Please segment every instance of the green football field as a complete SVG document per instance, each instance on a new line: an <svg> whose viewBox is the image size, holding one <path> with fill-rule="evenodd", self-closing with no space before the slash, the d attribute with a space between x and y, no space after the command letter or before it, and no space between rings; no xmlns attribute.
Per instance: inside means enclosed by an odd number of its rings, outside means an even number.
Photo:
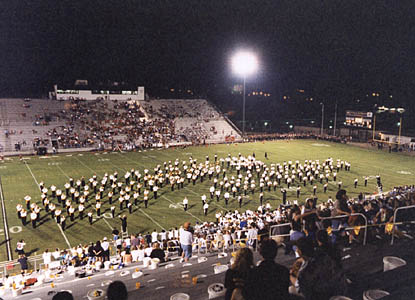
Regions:
<svg viewBox="0 0 415 300"><path fill-rule="evenodd" d="M380 174L385 192L394 186L415 183L415 158L396 153L389 153L333 143L311 140L264 142L229 145L218 145L181 148L122 153L81 153L50 155L46 157L33 156L26 159L24 164L17 157L7 158L0 166L0 173L12 247L13 251L19 239L24 239L27 244L25 250L39 254L45 249L65 248L111 236L112 228L120 229L121 223L118 217L112 219L109 210L110 206L105 196L103 207L106 213L100 218L96 218L91 226L86 218L81 221L77 218L73 223L67 218L67 227L64 233L50 216L45 217L45 210L41 211L41 224L33 230L30 223L24 228L16 215L16 204L24 204L23 196L28 195L42 207L38 185L42 180L48 188L53 184L62 190L69 177L73 177L75 181L83 176L87 179L95 174L100 178L106 173L118 172L121 179L127 170L138 169L143 173L144 167L152 171L158 164L163 165L164 161L188 160L190 156L203 163L207 154L213 163L214 153L220 158L226 158L229 152L232 156L255 154L257 159L262 160L267 164L298 160L302 163L307 159L323 161L329 157L349 161L351 165L351 172L339 171L337 181L341 180L349 195L354 196L361 192L372 194L377 191L375 175ZM151 197L147 210L142 203L129 215L127 208L122 212L116 212L128 215L128 232L145 232L179 226L185 221L195 222L214 220L217 210L224 210L224 201L211 201L208 215L204 217L200 195L205 194L209 197L209 188L213 183L207 180L195 185L185 183L185 188L172 192L169 186L160 189L158 200ZM270 202L273 208L281 203L281 191L264 191L264 200ZM259 204L259 191L245 198L242 209L256 209ZM324 195L321 183L317 183L319 199L326 200L330 194L334 198L338 186L331 181L328 193ZM0 262L7 259L4 228L1 227L2 242L0 247ZM312 186L302 187L300 203L312 193ZM189 210L185 213L180 205L185 195L189 200ZM227 209L238 209L238 202L232 197ZM295 199L295 188L288 191L288 199ZM363 186L363 176L369 176L369 183L367 187ZM353 185L355 177L359 179L359 185L356 190ZM269 159L263 157L266 151ZM95 199L93 193L89 199ZM92 209L87 207L86 212Z"/></svg>

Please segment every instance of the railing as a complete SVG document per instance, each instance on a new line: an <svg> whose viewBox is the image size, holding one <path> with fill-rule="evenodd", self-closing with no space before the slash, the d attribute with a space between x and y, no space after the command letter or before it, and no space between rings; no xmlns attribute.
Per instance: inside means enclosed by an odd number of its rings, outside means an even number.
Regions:
<svg viewBox="0 0 415 300"><path fill-rule="evenodd" d="M411 206L397 207L399 208L395 209L393 219L393 227L392 232L391 245L393 245L394 241L395 232L396 228L396 225L399 225L405 223L403 222L396 222L396 218L397 214L398 211L408 209L415 208L415 205L409 205ZM413 223L412 221L411 223Z"/></svg>
<svg viewBox="0 0 415 300"><path fill-rule="evenodd" d="M341 215L333 217L324 217L320 218L321 220L343 218L351 216L362 216L365 221L365 225L363 226L359 226L359 228L365 228L364 232L363 245L366 245L367 233L367 229L368 225L366 216L360 213L352 213L354 214L346 215ZM284 234L286 233L280 234L273 234L274 229L280 227L286 226L290 226L292 224L288 223L283 223L285 224L279 224L271 226L269 234L270 238L283 237L289 237L290 233ZM343 229L347 230L353 230L356 228L352 227L348 227Z"/></svg>
<svg viewBox="0 0 415 300"><path fill-rule="evenodd" d="M366 216L361 213L353 213L349 215L341 215L333 217L322 217L319 219L323 220L332 219L343 218L351 216L362 216L365 221L365 225L363 226L357 226L360 228L364 228L365 230L364 232L363 245L366 245L367 233L368 224ZM346 230L353 230L356 228L354 227L347 227L342 229Z"/></svg>
<svg viewBox="0 0 415 300"><path fill-rule="evenodd" d="M288 226L291 230L291 223L282 223L284 224L279 224L271 226L270 229L269 236L270 238L283 237L289 237L290 235L290 233L286 234L279 234L273 235L273 232L274 228L282 227L284 226Z"/></svg>

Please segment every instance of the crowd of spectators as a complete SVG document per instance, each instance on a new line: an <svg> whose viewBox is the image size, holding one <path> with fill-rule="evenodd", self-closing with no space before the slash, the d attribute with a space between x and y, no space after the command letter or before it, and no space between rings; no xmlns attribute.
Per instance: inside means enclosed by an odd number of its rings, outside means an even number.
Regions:
<svg viewBox="0 0 415 300"><path fill-rule="evenodd" d="M283 140L306 139L311 139L322 140L341 143L347 143L350 139L347 137L339 136L325 135L321 136L310 132L308 133L298 133L290 132L288 133L257 133L248 135L248 141L262 141Z"/></svg>
<svg viewBox="0 0 415 300"><path fill-rule="evenodd" d="M25 112L21 120L33 119L32 125L36 126L36 130L26 126L18 131L10 129L5 130L6 138L18 134L23 138L14 142L21 144L23 140L27 140L28 145L32 145L33 137L38 141L48 140L48 143L37 144L36 147L42 146L51 147L50 141L54 142L53 146L58 149L78 148L119 149L130 150L138 148L159 147L171 143L179 143L188 142L201 143L210 137L208 136L216 130L203 125L216 120L224 120L218 111L205 100L177 100L160 100L135 102L129 101L107 101L97 100L93 101L77 100L70 100L52 109L44 108L32 116L27 116L29 112ZM176 128L176 122L179 118L189 120L182 124L180 128ZM17 152L23 148L15 148ZM45 126L45 130L39 128Z"/></svg>
<svg viewBox="0 0 415 300"><path fill-rule="evenodd" d="M248 210L244 212L230 211L217 213L215 222L196 223L193 227L187 222L183 226L166 231L133 234L122 239L116 230L110 242L106 237L92 244L78 246L68 250L50 252L46 250L43 255L46 268L53 260L60 261L64 269L73 266L90 267L109 260L116 267L121 268L135 262L145 262L156 258L161 263L190 251L190 258L192 252L206 253L212 251L233 251L239 248L225 277L226 299L237 297L241 299L257 299L258 295L263 299L274 299L279 296L288 299L303 296L307 299L328 299L332 296L344 293L347 288L347 279L343 270L339 248L345 245L349 247L352 242L362 243L363 221L353 213L360 213L367 217L371 239L381 239L388 235L394 234L400 238L413 238L407 233L410 223L393 227L393 211L399 207L415 205L415 186L400 186L377 197L373 196L365 197L361 195L355 199L349 199L345 190L339 190L334 201L330 199L317 204L315 199L308 199L304 205L292 204L288 199L287 204L274 209L268 204L260 207L255 211ZM295 255L296 259L290 269L276 263L275 259L279 245L286 248L286 254ZM272 232L271 227L277 224L288 224L288 238L274 237L286 233L282 231ZM188 231L192 236L191 249L184 249L181 235ZM20 241L18 247L22 265L27 271L27 262L24 258L24 241ZM254 266L252 249L258 249L263 259L258 267ZM413 211L408 211L396 220L403 223L413 215ZM346 215L341 219L324 220L324 217ZM110 246L115 250L115 257L110 258Z"/></svg>

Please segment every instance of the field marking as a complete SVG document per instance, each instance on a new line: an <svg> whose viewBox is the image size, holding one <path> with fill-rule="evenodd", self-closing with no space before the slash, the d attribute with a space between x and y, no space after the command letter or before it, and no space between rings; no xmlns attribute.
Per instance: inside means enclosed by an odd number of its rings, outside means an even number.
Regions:
<svg viewBox="0 0 415 300"><path fill-rule="evenodd" d="M21 226L13 226L11 227L10 228L10 232L14 234L21 232L23 230Z"/></svg>
<svg viewBox="0 0 415 300"><path fill-rule="evenodd" d="M139 164L138 162L131 159L127 156L122 155L121 153L117 153L118 155L125 159L126 159L131 162L135 164L137 164L142 167L144 167L144 164L143 166L140 162Z"/></svg>
<svg viewBox="0 0 415 300"><path fill-rule="evenodd" d="M96 171L95 171L88 166L78 158L75 156L74 158L78 161L84 166L90 170L94 173L96 173Z"/></svg>
<svg viewBox="0 0 415 300"><path fill-rule="evenodd" d="M194 218L201 222L203 222L203 220L202 220L188 211L185 211L186 213L190 215ZM160 196L162 197L174 205L176 204L168 198L163 195Z"/></svg>
<svg viewBox="0 0 415 300"><path fill-rule="evenodd" d="M102 218L104 221L108 226L112 231L114 228L115 227L112 227L106 219L105 217Z"/></svg>
<svg viewBox="0 0 415 300"><path fill-rule="evenodd" d="M166 229L162 226L149 215L146 213L140 208L139 211L149 218L154 223L162 229L166 231L168 230Z"/></svg>
<svg viewBox="0 0 415 300"><path fill-rule="evenodd" d="M330 147L330 145L318 143L314 143L310 145L313 145L311 146L320 147Z"/></svg>
<svg viewBox="0 0 415 300"><path fill-rule="evenodd" d="M6 238L6 243L7 253L8 259L9 261L13 259L11 247L11 244L9 234L9 230L8 226L7 217L4 200L3 190L2 186L1 177L0 179L0 193L2 209L3 220L4 226L4 230Z"/></svg>
<svg viewBox="0 0 415 300"><path fill-rule="evenodd" d="M72 247L62 228L59 224L56 223L56 224L60 230L62 235L64 238L66 242L69 247L69 248L73 248ZM41 191L40 188L39 184L31 169L25 161L24 163L32 176L39 190Z"/></svg>
<svg viewBox="0 0 415 300"><path fill-rule="evenodd" d="M397 171L398 174L409 175L413 174L412 173L408 171L406 171L400 170L402 171Z"/></svg>
<svg viewBox="0 0 415 300"><path fill-rule="evenodd" d="M213 200L208 203L212 203L216 206L226 211L230 210L216 203L215 200ZM195 195L199 196L200 197L202 196L198 194L192 190L186 187L184 187L185 189L189 191Z"/></svg>
<svg viewBox="0 0 415 300"><path fill-rule="evenodd" d="M125 173L129 171L123 168L119 167L111 162L112 161L108 161L111 165L120 170L124 171Z"/></svg>
<svg viewBox="0 0 415 300"><path fill-rule="evenodd" d="M63 175L67 177L67 179L71 179L70 178L63 170L59 165L56 165L56 167L60 170Z"/></svg>

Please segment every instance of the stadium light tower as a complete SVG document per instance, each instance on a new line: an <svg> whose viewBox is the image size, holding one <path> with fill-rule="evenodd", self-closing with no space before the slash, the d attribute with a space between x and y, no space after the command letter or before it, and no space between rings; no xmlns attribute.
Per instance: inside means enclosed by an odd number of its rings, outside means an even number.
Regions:
<svg viewBox="0 0 415 300"><path fill-rule="evenodd" d="M322 106L321 119L321 124L320 135L322 138L324 131L324 103L321 102L320 105Z"/></svg>
<svg viewBox="0 0 415 300"><path fill-rule="evenodd" d="M253 53L246 51L240 51L233 56L231 63L233 72L239 76L243 77L243 104L242 129L243 139L245 136L245 99L246 81L246 77L253 74L258 68L258 62L256 57Z"/></svg>

